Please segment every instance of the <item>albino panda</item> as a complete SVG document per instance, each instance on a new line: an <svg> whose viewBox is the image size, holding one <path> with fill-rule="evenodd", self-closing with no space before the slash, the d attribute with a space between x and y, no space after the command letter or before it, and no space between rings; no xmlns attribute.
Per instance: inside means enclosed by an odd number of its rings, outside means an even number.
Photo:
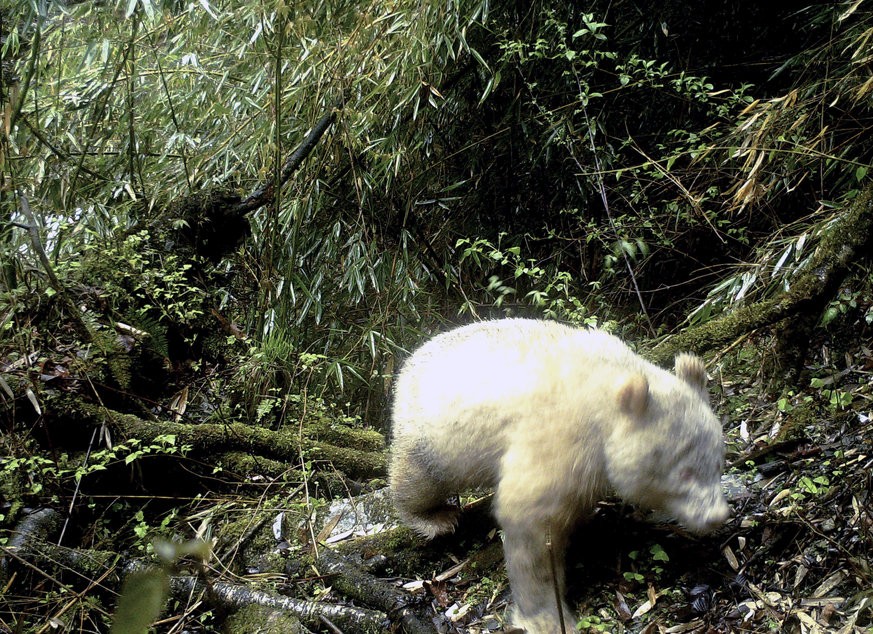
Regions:
<svg viewBox="0 0 873 634"><path fill-rule="evenodd" d="M570 530L611 490L629 502L667 511L693 531L703 533L722 524L729 512L719 484L725 456L720 423L709 406L704 365L695 355L677 355L674 375L644 360L615 337L597 330L577 329L553 322L523 319L506 319L472 324L438 335L419 348L406 362L396 380L393 408L393 445L389 480L401 520L428 538L453 531L460 510L447 504L448 496L469 488L495 486L495 515L504 532L504 553L516 608L514 623L531 634L556 634L560 629L554 586L564 591L564 554ZM574 614L563 604L563 618L571 630Z"/></svg>

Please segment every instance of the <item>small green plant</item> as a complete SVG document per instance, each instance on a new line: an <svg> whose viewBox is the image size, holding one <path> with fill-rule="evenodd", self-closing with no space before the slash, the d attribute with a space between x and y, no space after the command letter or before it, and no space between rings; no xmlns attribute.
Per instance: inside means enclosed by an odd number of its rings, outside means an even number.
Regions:
<svg viewBox="0 0 873 634"><path fill-rule="evenodd" d="M851 310L858 308L857 300L861 291L854 291L845 288L841 289L837 298L830 302L821 317L819 326L826 327L838 317L846 314Z"/></svg>
<svg viewBox="0 0 873 634"><path fill-rule="evenodd" d="M604 622L602 618L595 615L587 615L580 618L577 624L577 629L583 632L593 631L598 632L604 632L609 631L612 629L609 624Z"/></svg>
<svg viewBox="0 0 873 634"><path fill-rule="evenodd" d="M626 581L641 583L645 580L645 577L640 573L636 571L627 571L622 573L622 574ZM628 552L628 558L636 564L640 557L640 552L636 550Z"/></svg>
<svg viewBox="0 0 873 634"><path fill-rule="evenodd" d="M20 474L27 474L23 489L24 495L39 495L43 493L47 480L54 479L58 476L58 470L55 461L40 455L22 457L9 457L3 460L0 475L4 481L21 481Z"/></svg>
<svg viewBox="0 0 873 634"><path fill-rule="evenodd" d="M833 385L833 381L828 378L823 379L817 377L812 379L810 384L812 388L819 389L821 394L828 402L831 408L835 410L845 410L851 406L853 399L852 393L832 387L827 387Z"/></svg>
<svg viewBox="0 0 873 634"><path fill-rule="evenodd" d="M669 561L669 556L660 544L653 544L649 549L649 556L647 562L643 562L640 551L635 550L628 553L628 558L635 563L635 568L645 563L647 569L655 578L659 578L665 570L660 564ZM622 572L624 579L630 582L643 583L646 579L645 575L637 570Z"/></svg>
<svg viewBox="0 0 873 634"><path fill-rule="evenodd" d="M641 573L635 572L622 572L623 576L627 581L640 583L644 582L645 578Z"/></svg>
<svg viewBox="0 0 873 634"><path fill-rule="evenodd" d="M663 547L658 544L655 544L650 547L650 552L653 561L667 562L669 561L669 557Z"/></svg>
<svg viewBox="0 0 873 634"><path fill-rule="evenodd" d="M136 549L150 554L154 552L155 539L160 539L169 535L171 526L176 522L178 510L174 509L165 515L156 526L151 525L147 520L143 510L139 508L134 515L134 522L133 532L135 537Z"/></svg>
<svg viewBox="0 0 873 634"><path fill-rule="evenodd" d="M190 445L176 445L176 435L169 434L157 435L150 444L144 444L140 439L132 438L109 449L99 450L91 453L88 462L75 468L72 472L77 482L89 474L99 471L103 471L113 465L123 461L124 465L129 465L138 460L150 455L173 455L177 454L186 455L190 449ZM60 474L65 475L70 471L64 469Z"/></svg>
<svg viewBox="0 0 873 634"><path fill-rule="evenodd" d="M814 398L811 394L798 393L793 390L788 390L784 395L777 400L776 404L778 411L784 414L790 413L798 407L802 407L810 405L813 402Z"/></svg>
<svg viewBox="0 0 873 634"><path fill-rule="evenodd" d="M161 252L152 245L148 231L144 230L126 236L121 242L111 243L95 238L83 243L84 257L63 263L69 274L78 274L101 290L101 297L119 314L152 331L157 331L156 323L191 324L205 312L204 291L189 281L194 264L184 261L178 254Z"/></svg>
<svg viewBox="0 0 873 634"><path fill-rule="evenodd" d="M464 595L464 601L473 604L487 603L487 605L491 605L496 599L499 594L506 588L506 580L495 579L489 576L485 576L479 578Z"/></svg>
<svg viewBox="0 0 873 634"><path fill-rule="evenodd" d="M837 478L843 475L844 471L842 467L833 464L832 460L825 460L821 466L826 469L829 469L832 476ZM834 459L838 461L838 464L842 462L845 458L845 453L841 450L834 451Z"/></svg>
<svg viewBox="0 0 873 634"><path fill-rule="evenodd" d="M828 477L823 475L812 478L808 476L802 476L798 481L798 486L800 489L813 495L820 495L824 493L830 485L830 481Z"/></svg>
<svg viewBox="0 0 873 634"><path fill-rule="evenodd" d="M803 476L798 479L795 488L786 490L779 494L780 497L787 495L793 502L798 503L802 502L811 496L819 497L825 494L829 491L830 483L830 478L823 474L818 476Z"/></svg>
<svg viewBox="0 0 873 634"><path fill-rule="evenodd" d="M106 470L112 466L122 464L129 465L150 455L186 455L190 449L190 445L177 445L175 435L168 434L158 436L150 443L146 444L138 439L132 438L109 449L102 449L91 452L86 461L77 456L59 452L54 459L40 455L7 457L0 462L0 475L6 494L29 496L42 496L54 494L62 486L64 480L71 478L77 483L89 475Z"/></svg>

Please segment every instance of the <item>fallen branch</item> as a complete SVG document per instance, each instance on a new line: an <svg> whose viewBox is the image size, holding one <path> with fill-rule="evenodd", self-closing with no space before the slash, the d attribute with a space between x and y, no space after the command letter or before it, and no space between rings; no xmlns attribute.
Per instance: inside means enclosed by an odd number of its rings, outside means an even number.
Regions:
<svg viewBox="0 0 873 634"><path fill-rule="evenodd" d="M317 630L322 627L324 617L344 630L356 632L368 632L385 631L388 624L386 613L356 607L301 600L251 588L249 586L221 581L211 582L208 587L204 582L193 576L175 576L170 579L171 592L175 598L186 598L195 593L203 595L211 604L234 610L254 604L293 614L306 626Z"/></svg>
<svg viewBox="0 0 873 634"><path fill-rule="evenodd" d="M278 188L282 186L311 152L336 118L336 109L332 108L325 113L303 140L298 147L287 159L281 169L278 181ZM276 194L276 183L269 181L261 185L258 189L237 205L233 212L241 215L266 205L271 202Z"/></svg>
<svg viewBox="0 0 873 634"><path fill-rule="evenodd" d="M409 606L413 597L404 591L369 574L332 550L325 548L320 551L318 562L321 574L332 575L331 585L345 595L390 614L392 621L399 621L405 634L431 634L434 628L421 620Z"/></svg>
<svg viewBox="0 0 873 634"><path fill-rule="evenodd" d="M39 541L47 541L50 535L56 534L62 524L63 518L54 508L42 508L26 515L17 525L3 551L5 556L0 559L0 572L6 578L10 564L9 556L16 557L28 552L29 544Z"/></svg>
<svg viewBox="0 0 873 634"><path fill-rule="evenodd" d="M776 297L735 309L701 325L688 328L676 335L664 339L644 354L654 363L669 364L677 352L688 351L700 353L725 346L748 332L773 325L789 317L803 313L818 314L832 297L850 270L850 266L861 260L869 257L869 247L873 233L873 187L867 187L850 205L846 211L824 235L809 263L793 282L790 290Z"/></svg>

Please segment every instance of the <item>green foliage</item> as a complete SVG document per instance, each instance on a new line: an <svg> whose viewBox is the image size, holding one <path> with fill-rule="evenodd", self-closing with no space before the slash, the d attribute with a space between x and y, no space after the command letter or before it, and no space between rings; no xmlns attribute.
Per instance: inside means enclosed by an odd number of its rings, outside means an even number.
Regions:
<svg viewBox="0 0 873 634"><path fill-rule="evenodd" d="M466 265L470 276L488 275L488 284L484 286L485 296L491 300L490 305L503 310L508 314L525 306L536 308L544 316L581 325L598 326L598 317L589 310L574 293L576 289L571 273L545 265L541 266L533 259L522 259L520 246L503 247L501 243L506 235L500 234L496 245L484 238L473 240L464 237L457 241L455 247L460 253L458 265ZM477 308L470 299L466 298L460 309L460 313L469 312L477 315ZM521 304L512 301L519 293L519 287L522 291ZM505 274L511 276L511 281L504 281Z"/></svg>
<svg viewBox="0 0 873 634"><path fill-rule="evenodd" d="M114 328L120 321L146 333L141 344L166 357L168 327L194 332L215 309L240 325L227 340L229 362L205 379L217 420L244 418L262 426L287 425L301 413L321 419L382 413L387 382L408 347L449 319L521 313L629 329L642 323L635 297L656 323L672 324L694 302L693 323L790 288L840 211L870 179L869 15L835 3L791 9L814 47L751 71L713 51L687 48L687 6L665 3L656 19L611 3L412 2L168 3L146 0L120 3L16 3L4 17L3 66L23 80L2 95L7 116L0 161L5 181L34 200L51 261L82 308L94 341L74 343L73 362L96 384L110 377L123 388L137 383ZM269 206L251 212L252 238L225 263L188 262L175 253L167 229L186 229L186 221L170 216L174 201L215 186L242 196L276 180L279 169L312 124L331 111L337 116L328 134ZM0 329L4 336L4 363L46 348L48 338L69 339L69 332L28 318L58 304L58 289L47 284L11 195L0 200L0 266ZM170 436L147 446L132 440L84 456L59 453L49 458L23 442L0 468L12 516L26 499L66 495L75 484L155 456L184 454ZM166 572L125 588L114 629L143 632L164 602ZM124 500L107 513L132 518L120 533L135 549L148 553L151 536L176 532L181 512L148 512ZM873 319L869 293L848 284L820 316L829 333ZM829 496L839 469L825 465L785 486L789 503ZM632 588L661 576L669 554L656 545L632 555L624 577ZM861 394L819 371L811 386L828 410L848 409ZM792 417L812 398L798 390L777 402L780 419ZM612 631L617 624L603 611L579 621L586 630ZM108 540L120 531L102 514L92 536ZM224 287L205 297L194 280L203 273ZM770 27L749 22L737 26L750 43ZM310 515L317 503L281 501L296 512ZM96 513L97 500L83 495L82 508ZM501 588L484 578L483 599ZM11 399L29 379L22 374Z"/></svg>
<svg viewBox="0 0 873 634"><path fill-rule="evenodd" d="M807 476L801 476L797 483L799 489L813 495L820 495L826 491L830 484L830 479L826 476L822 475L814 478Z"/></svg>
<svg viewBox="0 0 873 634"><path fill-rule="evenodd" d="M685 266L688 240L725 244L727 239L745 240L745 230L719 214L721 186L705 178L691 186L690 161L699 160L716 161L715 148L721 141L714 124L704 130L678 127L688 121L670 120L664 104L674 100L688 104L695 116L712 124L725 122L752 102L748 83L720 90L707 78L674 68L669 62L643 56L612 36L616 29L593 14L568 6L539 5L531 11L530 29L497 26L499 55L493 76L517 76L522 80L512 96L496 90L493 99L504 97L519 105L512 113L530 150L502 165L497 158L489 162L519 177L518 185L508 199L515 210L499 215L499 232L486 222L455 243L455 251L464 248L458 263L481 267L481 260L468 257L470 248L504 241L525 251L525 259L541 270L544 288L522 289L499 273L483 276L459 266L458 280L463 289L462 309L473 312L477 303L502 308L509 302L530 301L548 315L581 322L595 312L601 320L616 317L616 305L626 305L639 287L663 284L661 276L645 279L652 262L677 262L671 266ZM519 190L528 185L545 187L558 185L548 204ZM471 193L469 201L490 208L502 204L488 199L493 190L484 187L482 196ZM621 100L646 103L630 122ZM656 135L655 148L643 149L636 137ZM530 182L540 172L546 182ZM603 288L613 289L604 298Z"/></svg>
<svg viewBox="0 0 873 634"><path fill-rule="evenodd" d="M3 492L11 499L29 499L33 497L55 496L62 490L74 489L80 481L90 475L122 465L130 465L149 456L162 455L167 456L186 455L191 448L186 445L177 446L175 435L158 436L151 444L145 444L140 440L133 438L109 448L95 450L84 456L74 456L64 453L57 454L53 459L37 453L29 455L16 455L5 457L0 464L0 480Z"/></svg>
<svg viewBox="0 0 873 634"><path fill-rule="evenodd" d="M776 176L762 186L759 157L778 174L777 160L800 162L788 149L808 147L819 132L808 113L826 98L858 96L858 64L835 47L852 43L864 24L849 21L821 54L846 61L843 83L807 95L755 101L755 88L748 80L727 84L691 71L626 38L649 24L627 15L618 26L602 5L540 4L523 14L482 1L404 2L249 4L234 6L159 4L48 6L30 92L23 102L23 123L12 127L17 178L57 213L53 250L62 268L72 269L83 252L89 267L105 262L91 277L123 321L146 324L192 323L208 311L190 282L191 264L152 248L143 232L128 232L180 197L215 184L245 194L274 179L283 162L313 123L335 107L338 120L272 206L251 214L252 238L235 273L246 277L223 295L254 344L269 358L274 335L301 351L324 353L332 388L358 394L380 385L396 354L458 306L465 312L520 310L583 323L626 317L639 287L647 306L669 305L674 299L668 279L704 286L713 273L697 274L719 258L742 260L753 241L791 213L764 227L740 221L737 213L766 199L758 191L784 187ZM760 270L741 269L714 291L692 318L701 321L751 294L782 287L802 259L802 223L784 237L788 260L762 252ZM786 183L802 182L822 157L810 151ZM473 247L505 257L485 263L468 252ZM145 327L158 354L167 348L158 330ZM854 184L868 177L858 160L851 169ZM254 288L257 294L243 309L233 303ZM780 123L801 122L787 137ZM124 368L113 369L124 385ZM17 34L5 46L20 46ZM688 253L708 254L695 262Z"/></svg>
<svg viewBox="0 0 873 634"><path fill-rule="evenodd" d="M647 572L658 580L665 570L661 564L669 561L669 556L660 544L654 544L649 548L647 560L642 558L640 552L635 550L628 553L628 557L635 565L633 571L626 571L622 573L625 580L630 582L643 583L646 579L646 575L642 572ZM646 566L641 573L640 566Z"/></svg>
<svg viewBox="0 0 873 634"><path fill-rule="evenodd" d="M464 601L470 604L482 604L490 605L495 602L500 594L506 590L508 583L506 578L495 578L488 576L480 576L477 574L473 574L471 587L465 592Z"/></svg>
<svg viewBox="0 0 873 634"><path fill-rule="evenodd" d="M31 456L11 456L3 460L0 470L0 477L3 481L5 491L9 493L9 483L24 480L24 485L18 494L9 498L17 499L18 495L27 496L35 496L44 494L46 481L55 479L59 474L54 461L41 455ZM26 478L20 478L20 474L26 474Z"/></svg>
<svg viewBox="0 0 873 634"><path fill-rule="evenodd" d="M797 504L802 503L810 497L817 497L824 496L830 490L831 480L827 475L822 474L817 476L803 475L798 478L792 489L785 489L782 493L777 495L778 498L787 497L792 503L782 511L789 512L797 510Z"/></svg>
<svg viewBox="0 0 873 634"><path fill-rule="evenodd" d="M814 399L813 396L806 394L797 394L794 390L789 390L785 395L779 398L776 402L777 408L779 412L787 414L793 411L798 406L804 407L810 405Z"/></svg>
<svg viewBox="0 0 873 634"><path fill-rule="evenodd" d="M132 321L158 332L156 347L166 346L165 336L156 326L161 322L184 325L192 323L204 313L204 298L202 290L189 280L193 265L174 253L165 253L152 244L148 231L142 230L126 236L120 241L107 244L95 237L82 245L85 257L68 263L71 272L76 272L87 282L96 286L101 294L101 299L109 304L114 313L123 315L135 310Z"/></svg>
<svg viewBox="0 0 873 634"><path fill-rule="evenodd" d="M705 301L690 312L689 319L690 323L703 323L728 308L745 302L761 300L789 290L795 277L807 267L819 241L831 228L836 216L833 209L823 208L820 213L788 226L782 230L792 237L768 241L757 249L750 262L738 268L736 272L726 276L710 290ZM822 317L822 325L826 325L838 315L845 312L846 304L835 302Z"/></svg>
<svg viewBox="0 0 873 634"><path fill-rule="evenodd" d="M539 156L560 155L579 168L573 176L583 198L586 191L603 193L605 201L592 196L581 226L606 204L611 207L609 222L596 224L613 245L599 252L603 280L627 275L624 257L633 267L638 283L647 286L646 271L654 261L662 272L666 262L682 263L690 239L699 264L715 254L732 254L743 262L748 255L746 247L758 241L762 233L773 230L775 239L761 241L751 265L743 264L727 276L692 315L692 321L704 321L727 306L745 300L770 296L784 289L814 249L815 242L867 174L864 162L853 157L870 155L868 145L849 132L855 142L827 144L834 132L822 121L832 117L838 128L843 122L833 105L840 102L868 112L869 83L858 67L869 18L851 21L827 9L807 9L816 25L831 22L839 34L818 48L790 60L779 70L807 72L805 64L838 64L845 81L805 83L806 94L793 90L769 100L752 98L756 88L747 81L727 86L678 68L667 62L625 49L612 28L601 23L576 31L575 24L589 24L591 16L544 6L539 15L539 28L532 37L519 39L517 30L507 30L501 45L503 63L514 67L526 82L524 95L536 116L530 126L539 126ZM803 191L805 209L794 206L768 208L766 219L749 211L771 204L777 195L790 192L797 201ZM674 98L689 107L689 116L682 121L669 119L662 108ZM647 104L628 120L623 102ZM566 242L581 239L566 229L559 234ZM639 141L654 133L654 148ZM820 187L812 190L804 185L814 179ZM819 147L839 147L838 152L819 151ZM582 44L567 34L584 35ZM643 244L646 250L639 258L635 252ZM555 170L554 181L567 181ZM617 87L608 85L611 77L617 77ZM689 275L679 267L680 279Z"/></svg>
<svg viewBox="0 0 873 634"><path fill-rule="evenodd" d="M37 319L58 305L58 290L47 281L11 191L29 193L51 261L81 309L94 341L70 343L71 361L94 384L110 378L123 389L137 382L114 328L120 321L146 333L141 342L162 357L169 354L168 331L199 332L214 309L240 325L227 340L229 362L204 379L218 420L242 419L266 426L288 425L298 414L379 422L390 378L408 348L449 319L520 313L632 329L643 321L636 298L655 323L673 324L693 301L692 322L789 289L847 202L870 181L869 14L833 2L790 9L797 21L777 28L816 46L767 57L760 71L725 62L724 51L688 47L703 30L682 32L707 19L674 2L660 6L658 19L609 3L490 3L485 0L425 1L178 3L147 0L103 3L18 2L4 13L4 77L19 77L2 86L6 117L0 159L7 194L0 198L0 323L4 365L70 338L69 330ZM251 237L232 258L218 264L186 260L176 252L171 230L191 229L172 213L174 202L215 187L243 196L277 181L280 168L315 121L332 111L336 123L271 204L250 213ZM3 494L13 500L9 517L28 499L67 496L76 483L157 455L183 455L169 436L147 446L133 439L85 456L58 453L49 458L22 441L0 465ZM121 534L145 553L152 535L173 533L180 513L150 514L125 502L113 504L110 513L134 518ZM821 315L821 325L834 334L855 318L873 323L870 293L848 285ZM639 584L659 575L668 553L655 546L633 556L625 578ZM822 374L811 386L832 411L850 408L857 395ZM790 485L789 495L825 496L837 475L830 467ZM731 50L755 43L772 27L751 17L729 33ZM153 616L163 585L154 577L124 592L148 600L130 611ZM17 398L39 380L41 358L0 395ZM776 403L781 416L793 414L811 398L797 391ZM107 541L119 531L102 515L93 534ZM611 630L603 613L581 619L585 628ZM222 286L206 297L200 274ZM142 631L146 618L115 627ZM744 18L732 5L711 10ZM98 503L84 495L83 506L93 512Z"/></svg>
<svg viewBox="0 0 873 634"><path fill-rule="evenodd" d="M393 317L399 311L418 321L418 308L412 302L431 281L428 269L409 251L387 255L385 241L408 243L407 228L374 227L370 219L382 216L385 190L420 170L430 123L404 130L397 122L430 120L445 99L437 88L453 63L485 62L466 39L467 30L487 17L487 1L451 3L313 3L282 6L260 3L226 6L130 3L124 7L81 5L45 7L47 24L36 59L36 77L23 112L30 128L14 127L14 150L27 160L17 162L17 181L37 191L46 208L62 210L53 246L63 268L75 270L84 251L89 279L129 323L190 323L204 313L203 300L188 283L191 265L152 248L143 230L117 240L113 237L203 183L218 183L248 192L271 177L315 120L341 103L334 141L324 142L321 156L300 170L299 177L274 207L253 214L252 279L244 282L260 291L243 327L259 340L279 328L301 349L331 350L332 376L341 389L350 376L366 383L380 377L385 354L411 330ZM337 201L337 178L356 188L355 201ZM336 170L332 177L319 171L326 165ZM153 338L156 349L163 349L162 338ZM136 304L135 315L123 310Z"/></svg>
<svg viewBox="0 0 873 634"><path fill-rule="evenodd" d="M653 561L665 562L669 562L669 557L664 549L658 544L653 544L650 548L649 552L650 552Z"/></svg>
<svg viewBox="0 0 873 634"><path fill-rule="evenodd" d="M627 571L622 573L622 574L626 581L640 583L644 582L645 578L642 574L637 572L631 571Z"/></svg>
<svg viewBox="0 0 873 634"><path fill-rule="evenodd" d="M297 351L294 343L288 335L288 331L277 329L257 344L251 343L247 352L243 354L237 372L231 379L229 386L231 390L239 395L237 400L244 412L244 416L258 423L271 425L287 416L296 416L305 410L312 415L324 413L327 406L320 397L330 379L336 379L338 385L343 385L345 376L341 360L331 359L323 355ZM310 388L316 394L309 396Z"/></svg>
<svg viewBox="0 0 873 634"><path fill-rule="evenodd" d="M133 526L133 541L137 549L145 553L153 554L157 545L165 543L160 540L172 537L173 531L173 527L177 521L177 511L173 510L163 516L157 526L152 526L146 518L145 513L141 508L134 513L133 520L135 522Z"/></svg>
<svg viewBox="0 0 873 634"><path fill-rule="evenodd" d="M160 323L159 319L142 311L138 311L133 324L131 324L146 334L145 344L154 351L154 353L161 357L169 357L169 347L167 337L166 328Z"/></svg>
<svg viewBox="0 0 873 634"><path fill-rule="evenodd" d="M832 301L829 304L822 315L820 325L826 327L838 317L847 314L850 310L854 310L858 308L858 299L860 295L860 291L854 291L850 289L844 288L839 290L839 295Z"/></svg>

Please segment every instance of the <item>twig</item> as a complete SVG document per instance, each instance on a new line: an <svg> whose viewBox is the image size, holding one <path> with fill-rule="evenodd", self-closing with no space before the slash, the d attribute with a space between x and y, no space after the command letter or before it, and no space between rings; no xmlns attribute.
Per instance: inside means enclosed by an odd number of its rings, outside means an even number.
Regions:
<svg viewBox="0 0 873 634"><path fill-rule="evenodd" d="M337 627L324 615L320 615L320 619L323 625L329 629L332 634L343 634L342 630Z"/></svg>
<svg viewBox="0 0 873 634"><path fill-rule="evenodd" d="M344 595L362 602L388 614L392 621L399 622L404 632L408 634L423 634L434 631L432 627L419 618L410 605L412 600L408 595L393 585L377 578L346 559L337 552L325 547L321 552L318 560L319 570L322 574L336 575L332 580L331 585Z"/></svg>
<svg viewBox="0 0 873 634"><path fill-rule="evenodd" d="M382 612L354 607L302 600L275 594L243 585L214 580L208 593L210 604L237 609L253 604L265 606L293 614L310 627L320 624L322 616L346 629L354 631L383 631L388 617ZM201 591L207 591L203 581L193 576L173 576L170 581L172 593L176 596L182 596Z"/></svg>
<svg viewBox="0 0 873 634"><path fill-rule="evenodd" d="M63 161L71 161L74 156L57 147L31 122L27 116L24 116L19 119L23 125L28 128L31 134L54 154ZM96 179L103 181L110 181L106 176L88 168L83 165L79 165L80 170ZM16 225L16 222L11 224L27 229L27 225Z"/></svg>
<svg viewBox="0 0 873 634"><path fill-rule="evenodd" d="M599 158L594 141L591 122L586 109L583 103L582 110L586 120L589 140L597 171L596 179L604 210L611 228L616 240L620 240L608 201ZM628 255L625 249L621 248L621 252L633 287L648 325L651 334L655 335L656 331L652 322L640 290ZM571 147L570 154L579 169L584 169Z"/></svg>
<svg viewBox="0 0 873 634"><path fill-rule="evenodd" d="M57 546L61 546L78 497L82 478L77 478L74 489L63 525L57 542ZM91 437L81 468L87 467L88 463L94 444L98 429L98 427L94 426Z"/></svg>
<svg viewBox="0 0 873 634"><path fill-rule="evenodd" d="M207 585L205 576L183 575L170 575L170 586L172 594L178 598L202 592L211 605L237 609L250 605L260 605L292 614L309 627L321 625L321 617L326 617L333 624L348 631L384 631L388 616L381 611L295 599L245 585L212 579ZM105 551L59 547L38 538L31 538L21 547L0 547L0 553L33 570L72 595L77 594L73 587L64 583L38 567L40 563L49 562L59 565L90 582L89 589L96 585L105 588L101 581L107 576L106 572L119 572L122 576L154 567L152 563L144 559L131 559L119 566L117 554ZM29 531L25 526L18 531ZM59 521L55 511L46 511L54 514Z"/></svg>
<svg viewBox="0 0 873 634"><path fill-rule="evenodd" d="M24 194L19 194L20 208L28 223L27 228L31 241L32 246L44 269L51 286L63 303L79 332L87 341L92 342L93 337L78 308L70 298L54 271L45 251L38 229L38 225L30 207L28 199Z"/></svg>
<svg viewBox="0 0 873 634"><path fill-rule="evenodd" d="M551 530L549 530L546 537L546 545L549 557L549 562L551 571L552 583L555 595L556 604L558 612L561 634L566 634L566 630L563 609L563 601L561 595L561 590L558 585L557 580L557 570L551 535Z"/></svg>

